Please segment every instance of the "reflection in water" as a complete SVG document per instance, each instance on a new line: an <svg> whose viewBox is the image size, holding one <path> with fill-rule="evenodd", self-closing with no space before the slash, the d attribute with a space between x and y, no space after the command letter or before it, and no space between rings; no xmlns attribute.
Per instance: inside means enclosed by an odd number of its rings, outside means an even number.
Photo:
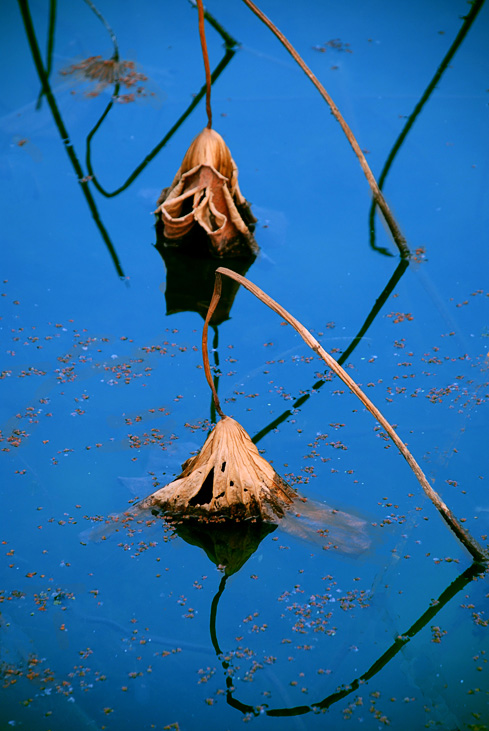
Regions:
<svg viewBox="0 0 489 731"><path fill-rule="evenodd" d="M396 269L374 304L364 323L357 334L353 339L351 343L338 359L339 365L342 365L350 356L362 339L375 319L409 265L408 259L401 259ZM311 397L311 393L306 393L294 402L291 408L285 411L257 433L252 439L255 444L286 420ZM329 376L318 381L311 387L311 391L317 391L328 382L332 379Z"/></svg>
<svg viewBox="0 0 489 731"><path fill-rule="evenodd" d="M174 525L175 532L189 544L202 548L208 557L227 577L239 571L246 562L258 548L262 540L277 528L275 524L257 520L234 521L225 519L219 522L214 521L210 522L190 518Z"/></svg>
<svg viewBox="0 0 489 731"><path fill-rule="evenodd" d="M485 573L485 569L481 569L479 564L473 563L444 590L437 600L432 601L430 605L410 627L406 632L398 636L392 644L370 667L366 672L348 684L341 686L335 691L316 703L286 708L278 708L274 709L264 708L262 703L255 706L243 703L233 696L235 690L230 671L230 663L223 658L223 653L219 645L217 634L217 614L218 604L226 585L226 575L222 578L220 585L211 605L210 622L210 634L214 649L225 673L227 690L226 696L228 704L243 713L258 716L264 713L268 716L279 717L288 717L326 710L358 689L360 685L370 680L392 660L406 644L410 642L438 613L446 605L473 580L477 579Z"/></svg>
<svg viewBox="0 0 489 731"><path fill-rule="evenodd" d="M205 319L213 293L216 268L222 265L222 261L203 255L198 240L194 237L187 248L183 249L165 246L158 240L155 248L161 256L166 266L166 284L165 295L167 315L183 312L197 312ZM223 284L223 289L221 299L211 321L211 326L216 327L229 318L231 308L240 285L236 282L228 278ZM244 276L255 260L255 255L247 257L226 260L226 265L235 272Z"/></svg>
<svg viewBox="0 0 489 731"><path fill-rule="evenodd" d="M124 183L113 191L107 191L98 180L92 164L92 141L96 133L112 108L114 103L114 97L118 96L119 89L117 83L113 97L97 122L87 136L86 143L86 163L88 171L94 185L101 194L109 198L117 195L130 186L145 168L163 148L203 98L206 92L206 84L203 85L199 92L195 95L185 111L155 147L147 154L143 160L128 177ZM224 40L225 46L225 52L223 57L211 74L211 85L215 82L234 56L237 43L206 10L203 17L214 27Z"/></svg>
<svg viewBox="0 0 489 731"><path fill-rule="evenodd" d="M49 10L48 36L46 58L46 78L49 79L52 69L52 65L54 45L56 18L57 0L50 0ZM41 87L36 105L36 110L41 109L42 98L44 94L44 88Z"/></svg>
<svg viewBox="0 0 489 731"><path fill-rule="evenodd" d="M397 154L413 124L425 105L466 35L483 5L485 0L474 0L471 4L471 9L464 19L464 23L447 53L425 91L409 117L401 133L397 139L389 154L379 177L378 182L379 188L382 189L385 180ZM393 256L387 249L376 245L375 214L376 204L374 200L371 206L369 216L370 247L379 252L388 256Z"/></svg>
<svg viewBox="0 0 489 731"><path fill-rule="evenodd" d="M115 249L108 233L102 222L90 189L87 178L79 162L58 108L55 98L50 86L48 76L42 60L29 8L28 0L18 0L19 5L28 41L36 69L57 128L71 163L77 176L80 187L89 207L96 226L99 230L120 278L125 276Z"/></svg>
<svg viewBox="0 0 489 731"><path fill-rule="evenodd" d="M166 269L166 286L165 293L167 316L181 312L197 312L205 319L213 293L216 270L223 262L202 254L206 251L206 242L199 240L205 238L204 232L198 229L183 249L167 246L158 235L155 247L165 263ZM213 372L214 387L218 392L219 378L218 326L229 318L231 309L240 284L229 278L225 278L219 303L210 322L214 334L212 348L214 357ZM244 276L255 260L255 254L250 256L226 260L227 267ZM214 401L211 397L211 423L216 423L216 411Z"/></svg>
<svg viewBox="0 0 489 731"><path fill-rule="evenodd" d="M62 76L73 76L82 82L94 82L96 86L85 92L86 97L97 97L107 86L115 84L125 87L130 93L122 95L117 92L112 96L120 102L129 102L141 97L147 96L148 93L142 83L149 79L146 75L136 70L136 65L134 61L120 60L117 54L108 59L104 59L100 56L91 56L60 71Z"/></svg>

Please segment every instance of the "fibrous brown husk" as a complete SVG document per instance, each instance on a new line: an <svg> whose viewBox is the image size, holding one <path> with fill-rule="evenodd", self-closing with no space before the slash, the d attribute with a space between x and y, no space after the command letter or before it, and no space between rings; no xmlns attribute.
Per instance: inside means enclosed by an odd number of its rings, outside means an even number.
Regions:
<svg viewBox="0 0 489 731"><path fill-rule="evenodd" d="M208 437L200 453L182 465L183 471L176 480L155 492L139 504L140 508L157 508L172 516L187 515L196 515L212 517L257 518L276 523L292 503L295 493L279 476L268 462L262 457L246 432L234 419L224 416Z"/></svg>
<svg viewBox="0 0 489 731"><path fill-rule="evenodd" d="M163 229L163 238L167 243L175 245L200 229L205 233L212 254L219 256L226 256L247 253L258 253L258 248L252 234L253 225L256 221L247 202L241 193L238 184L238 170L229 150L222 137L212 129L205 128L194 140L187 151L171 186L163 190L158 200L156 214L160 219Z"/></svg>

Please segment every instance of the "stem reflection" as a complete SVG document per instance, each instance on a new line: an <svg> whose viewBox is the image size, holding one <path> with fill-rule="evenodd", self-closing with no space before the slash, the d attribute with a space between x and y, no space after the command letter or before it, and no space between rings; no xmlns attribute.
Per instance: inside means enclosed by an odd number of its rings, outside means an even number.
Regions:
<svg viewBox="0 0 489 731"><path fill-rule="evenodd" d="M358 689L360 685L367 682L381 671L399 652L410 641L461 591L471 582L485 573L485 569L481 569L480 565L474 562L441 593L438 599L431 602L429 606L410 627L406 632L398 636L391 645L370 667L367 671L347 685L341 686L333 693L316 703L288 708L269 709L244 703L233 697L234 688L229 670L231 664L226 660L222 659L222 652L218 641L216 628L218 604L225 587L227 577L223 577L220 583L219 589L212 601L210 619L210 631L212 643L217 656L226 674L227 698L228 704L244 714L250 714L257 716L263 713L268 716L275 717L288 717L326 710Z"/></svg>
<svg viewBox="0 0 489 731"><path fill-rule="evenodd" d="M54 95L51 89L47 73L43 63L32 20L28 0L18 0L20 10L33 59L41 84L52 114L65 148L78 180L80 187L90 209L92 216L112 259L117 272L120 277L125 277L124 273L114 246L102 221L88 184L88 181L79 162L58 108Z"/></svg>
<svg viewBox="0 0 489 731"><path fill-rule="evenodd" d="M340 366L347 360L360 342L377 316L409 265L408 259L402 259L399 263L390 279L375 302L363 325L348 347L337 360ZM294 402L291 408L285 411L257 433L252 439L255 444L285 421L292 416L295 410L299 408L311 397L311 393L306 393ZM317 391L331 379L320 379L311 387L311 391Z"/></svg>
<svg viewBox="0 0 489 731"><path fill-rule="evenodd" d="M87 168L93 184L102 195L108 198L114 197L129 187L145 168L168 142L199 103L207 91L207 80L185 111L162 139L148 154L129 176L123 184L113 191L108 191L98 182L92 163L92 142L96 133L112 108L119 89L114 91L114 95L99 119L86 137L86 154L85 159ZM210 76L210 85L214 84L233 57L236 51L237 43L208 12L204 10L204 17L209 23L223 38L225 45L225 54Z"/></svg>
<svg viewBox="0 0 489 731"><path fill-rule="evenodd" d="M413 125L432 93L469 30L483 5L485 0L475 0L471 5L470 12L465 16L463 24L459 32L425 91L409 117L401 133L392 148L388 156L378 180L379 187L381 190L396 156L406 137ZM377 246L375 242L376 237L375 218L376 203L373 199L369 214L369 224L370 244L371 248L387 256L393 256L386 248Z"/></svg>

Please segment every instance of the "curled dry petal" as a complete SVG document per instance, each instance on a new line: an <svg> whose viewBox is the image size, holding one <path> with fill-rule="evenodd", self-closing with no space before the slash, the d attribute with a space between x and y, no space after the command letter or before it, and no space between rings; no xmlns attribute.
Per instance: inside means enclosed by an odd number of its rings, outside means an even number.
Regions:
<svg viewBox="0 0 489 731"><path fill-rule="evenodd" d="M155 492L139 504L140 508L158 508L170 515L192 515L245 518L258 518L275 523L292 503L295 493L278 475L270 464L261 456L245 430L233 419L224 416L209 435L200 453L182 465L183 471L176 480Z"/></svg>
<svg viewBox="0 0 489 731"><path fill-rule="evenodd" d="M230 152L222 137L212 129L205 128L194 140L187 151L171 186L163 190L158 200L156 213L159 217L163 226L163 237L169 242L177 242L190 234L196 226L201 228L207 236L212 253L222 256L240 253L256 253L258 248L252 234L252 230L255 220L246 201L240 191L238 184L238 171Z"/></svg>

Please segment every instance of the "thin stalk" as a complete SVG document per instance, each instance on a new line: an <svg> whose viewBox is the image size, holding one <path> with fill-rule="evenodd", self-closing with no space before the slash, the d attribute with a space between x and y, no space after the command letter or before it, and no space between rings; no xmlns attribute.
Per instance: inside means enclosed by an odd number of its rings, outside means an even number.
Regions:
<svg viewBox="0 0 489 731"><path fill-rule="evenodd" d="M376 301L364 323L346 350L340 356L337 362L341 365L349 358L354 350L359 344L368 330L409 265L408 259L401 259L392 276ZM275 429L286 420L311 397L311 393L304 393L299 398L294 401L291 407L283 412L280 416L276 418L251 438L254 444L258 442L271 431ZM325 385L328 381L324 379L320 379L313 384L310 390L316 392Z"/></svg>
<svg viewBox="0 0 489 731"><path fill-rule="evenodd" d="M209 323L219 301L222 290L222 278L218 273L222 268L216 270L214 291L211 300L203 329L202 338L202 344L203 362L205 375L212 392L214 407L221 418L226 417L221 408L215 384L212 375L209 362L208 349L208 329ZM231 271L226 269L226 272Z"/></svg>
<svg viewBox="0 0 489 731"><path fill-rule="evenodd" d="M92 152L91 148L92 140L100 125L103 120L112 106L113 102L111 101L101 117L87 137L86 148L86 163L89 175L92 177L92 182L96 189L103 195L108 198L115 197L130 186L146 167L156 156L167 143L200 102L206 91L206 85L204 85L192 100L189 106L162 139L144 158L122 185L113 191L106 191L97 180L91 160L91 156ZM227 50L212 74L212 83L214 83L231 60L236 52L232 50Z"/></svg>
<svg viewBox="0 0 489 731"><path fill-rule="evenodd" d="M282 307L259 288L247 279L227 268L221 267L216 270L215 287L204 326L202 339L205 375L211 388L218 413L224 417L213 382L209 365L207 349L207 331L209 322L219 301L222 288L222 275L230 277L247 289L294 328L310 348L325 361L328 366L348 387L362 402L366 408L384 429L392 440L408 463L414 473L425 493L433 503L451 529L476 561L481 562L487 562L489 557L484 550L468 532L462 526L438 494L431 486L419 465L407 447L402 441L392 426L356 383L333 357L323 349L319 343L304 326Z"/></svg>
<svg viewBox="0 0 489 731"><path fill-rule="evenodd" d="M214 333L213 344L214 360L215 374L213 380L214 387L217 394L219 382L219 355L218 351L219 335L217 326L215 326L211 329L213 329ZM211 419L211 424L216 424L216 411L214 397L211 400L211 411L210 415Z"/></svg>
<svg viewBox="0 0 489 731"><path fill-rule="evenodd" d="M323 98L328 104L334 117L339 123L358 159L369 184L375 201L384 217L402 257L410 258L410 250L405 239L380 189L363 153L350 128L344 119L331 97L323 86L288 40L272 22L251 0L242 0L253 12L274 34L294 59L317 89Z"/></svg>
<svg viewBox="0 0 489 731"><path fill-rule="evenodd" d="M212 15L208 10L204 8L204 17L207 21L221 36L223 38L226 49L231 49L236 48L239 44L223 27ZM190 4L195 8L198 6L196 0L189 0Z"/></svg>
<svg viewBox="0 0 489 731"><path fill-rule="evenodd" d="M211 91L211 86L212 84L210 67L205 34L205 23L203 1L201 0L197 0L199 28L199 32L202 48L202 49L206 80L206 111L208 119L207 128L212 129Z"/></svg>

